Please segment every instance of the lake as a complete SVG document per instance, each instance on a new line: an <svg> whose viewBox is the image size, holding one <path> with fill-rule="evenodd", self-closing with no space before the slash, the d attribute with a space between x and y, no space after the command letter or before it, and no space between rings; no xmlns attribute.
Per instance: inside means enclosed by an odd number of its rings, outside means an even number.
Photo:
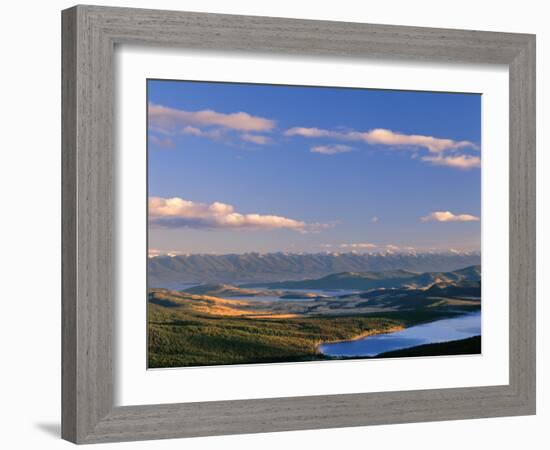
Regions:
<svg viewBox="0 0 550 450"><path fill-rule="evenodd" d="M320 351L327 356L342 357L376 356L381 353L427 344L463 339L474 336L481 335L481 311L447 319L443 319L411 327L397 332L368 336L357 340L332 343L320 344Z"/></svg>

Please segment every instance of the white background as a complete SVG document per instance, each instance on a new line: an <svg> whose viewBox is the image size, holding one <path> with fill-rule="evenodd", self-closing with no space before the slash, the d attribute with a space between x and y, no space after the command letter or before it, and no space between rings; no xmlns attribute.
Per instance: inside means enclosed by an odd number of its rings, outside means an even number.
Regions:
<svg viewBox="0 0 550 450"><path fill-rule="evenodd" d="M116 55L116 68L117 166L116 170L118 191L117 241L118 279L116 296L117 308L115 327L115 400L118 405L169 403L334 394L508 384L508 304L504 299L508 299L508 195L508 148L508 69L501 66L443 65L385 61L336 61L332 59L274 58L264 55L244 56L175 50L161 52L151 47L118 47ZM146 290L146 201L146 77L155 78L254 82L304 85L313 81L316 85L467 92L482 93L482 259L483 296L482 317L483 355L450 357L352 361L183 368L168 370L143 370L146 359L146 312L144 294ZM333 380L346 380L344 385Z"/></svg>
<svg viewBox="0 0 550 450"><path fill-rule="evenodd" d="M0 341L2 345L2 366L0 392L3 431L0 438L5 448L69 448L69 444L59 439L60 391L60 53L60 9L71 6L71 2L52 0L48 2L6 2L2 10L1 23L2 67L0 88L2 92L2 156L0 168L0 191L3 201L1 227L2 318ZM382 2L362 2L342 0L336 2L216 0L101 2L106 5L135 6L215 12L355 21L380 23L538 33L537 52L538 196L538 230L549 228L548 201L544 196L550 182L542 179L548 167L548 157L541 151L548 145L548 133L542 126L550 120L548 52L546 44L550 38L544 2L529 0L520 2L464 0L460 2L389 0ZM550 356L547 348L549 333L542 325L550 319L543 299L549 295L547 284L538 282L538 416L325 430L137 443L118 444L116 448L180 448L184 445L189 449L232 448L244 449L313 447L321 449L347 446L432 449L497 448L502 449L543 448L548 437L550 398L545 380ZM548 273L549 240L546 234L538 233L538 280L543 280Z"/></svg>

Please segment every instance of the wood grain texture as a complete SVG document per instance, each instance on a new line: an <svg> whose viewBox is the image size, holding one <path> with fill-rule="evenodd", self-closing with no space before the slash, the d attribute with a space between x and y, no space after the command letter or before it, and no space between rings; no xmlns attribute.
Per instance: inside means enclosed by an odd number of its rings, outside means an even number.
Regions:
<svg viewBox="0 0 550 450"><path fill-rule="evenodd" d="M87 6L78 6L63 12L63 115L63 301L63 390L62 436L72 442L87 443L261 432L531 414L535 413L535 39L533 35L318 21ZM502 386L213 402L113 407L112 341L114 301L114 197L113 162L115 158L113 112L113 52L116 44L141 44L208 50L338 58L375 58L468 63L507 64L510 72L510 384Z"/></svg>
<svg viewBox="0 0 550 450"><path fill-rule="evenodd" d="M107 35L100 31L82 8L75 8L65 12L63 20L63 78L64 86L63 143L64 174L63 195L63 222L69 224L63 231L63 281L67 288L62 292L63 316L63 402L72 406L62 416L62 436L73 441L80 441L91 433L98 422L111 411L113 394L112 351L113 259L112 249L113 229L112 219L113 211L112 81L112 43Z"/></svg>
<svg viewBox="0 0 550 450"><path fill-rule="evenodd" d="M76 441L76 373L77 347L76 322L77 295L76 284L76 211L77 207L76 178L76 103L77 99L76 90L76 63L77 59L75 34L76 10L72 9L62 15L62 33L64 37L62 45L62 197L62 354L62 436L72 441Z"/></svg>
<svg viewBox="0 0 550 450"><path fill-rule="evenodd" d="M509 198L510 216L510 282L509 286L510 298L510 384L518 389L518 396L535 410L536 378L536 312L536 171L536 118L535 41L533 38L520 52L509 65L510 79L510 158L509 162L510 172Z"/></svg>

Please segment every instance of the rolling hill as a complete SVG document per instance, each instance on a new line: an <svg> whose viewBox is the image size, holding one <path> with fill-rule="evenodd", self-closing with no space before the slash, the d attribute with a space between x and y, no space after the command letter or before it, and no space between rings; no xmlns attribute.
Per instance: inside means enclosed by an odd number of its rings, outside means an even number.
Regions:
<svg viewBox="0 0 550 450"><path fill-rule="evenodd" d="M279 293L253 289L248 289L226 284L203 284L186 289L183 291L191 294L221 297L253 297L261 295L276 295Z"/></svg>
<svg viewBox="0 0 550 450"><path fill-rule="evenodd" d="M382 288L387 289L393 289L406 287L411 288L430 288L439 289L450 289L456 282L478 282L481 278L481 266L471 266L459 270L447 272L434 272L418 273L402 270L371 272L345 272L328 275L321 278L296 281L292 280L262 284L261 286L271 289L344 289L367 290ZM258 284L248 284L242 287L258 287Z"/></svg>

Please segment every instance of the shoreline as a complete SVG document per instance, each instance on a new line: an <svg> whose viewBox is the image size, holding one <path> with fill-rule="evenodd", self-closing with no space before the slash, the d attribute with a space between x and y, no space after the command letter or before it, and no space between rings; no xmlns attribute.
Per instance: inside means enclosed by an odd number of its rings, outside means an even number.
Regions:
<svg viewBox="0 0 550 450"><path fill-rule="evenodd" d="M363 332L351 338L347 339L341 339L326 341L322 341L317 343L315 348L318 353L327 356L320 351L320 346L326 344L330 344L346 342L355 341L359 340L366 337L382 334L388 334L400 331L402 331L408 327L401 325L396 325L383 330L371 330Z"/></svg>
<svg viewBox="0 0 550 450"><path fill-rule="evenodd" d="M423 322L416 323L409 326L401 325L390 328L384 331L376 332L372 332L368 331L360 334L352 338L348 339L337 340L331 341L325 341L321 342L316 345L316 351L323 356L332 358L334 358L320 351L320 346L324 344L328 344L341 343L355 341L359 340L366 337L383 334L389 334L404 330L408 328L442 320L478 313L469 311L462 313L454 313L446 317L436 319ZM407 346L406 348L394 350L397 351L407 349ZM361 356L351 357L352 358L362 358ZM372 357L364 357L367 358L374 358ZM431 345L429 344L422 344L425 345ZM417 346L413 346L412 348Z"/></svg>

